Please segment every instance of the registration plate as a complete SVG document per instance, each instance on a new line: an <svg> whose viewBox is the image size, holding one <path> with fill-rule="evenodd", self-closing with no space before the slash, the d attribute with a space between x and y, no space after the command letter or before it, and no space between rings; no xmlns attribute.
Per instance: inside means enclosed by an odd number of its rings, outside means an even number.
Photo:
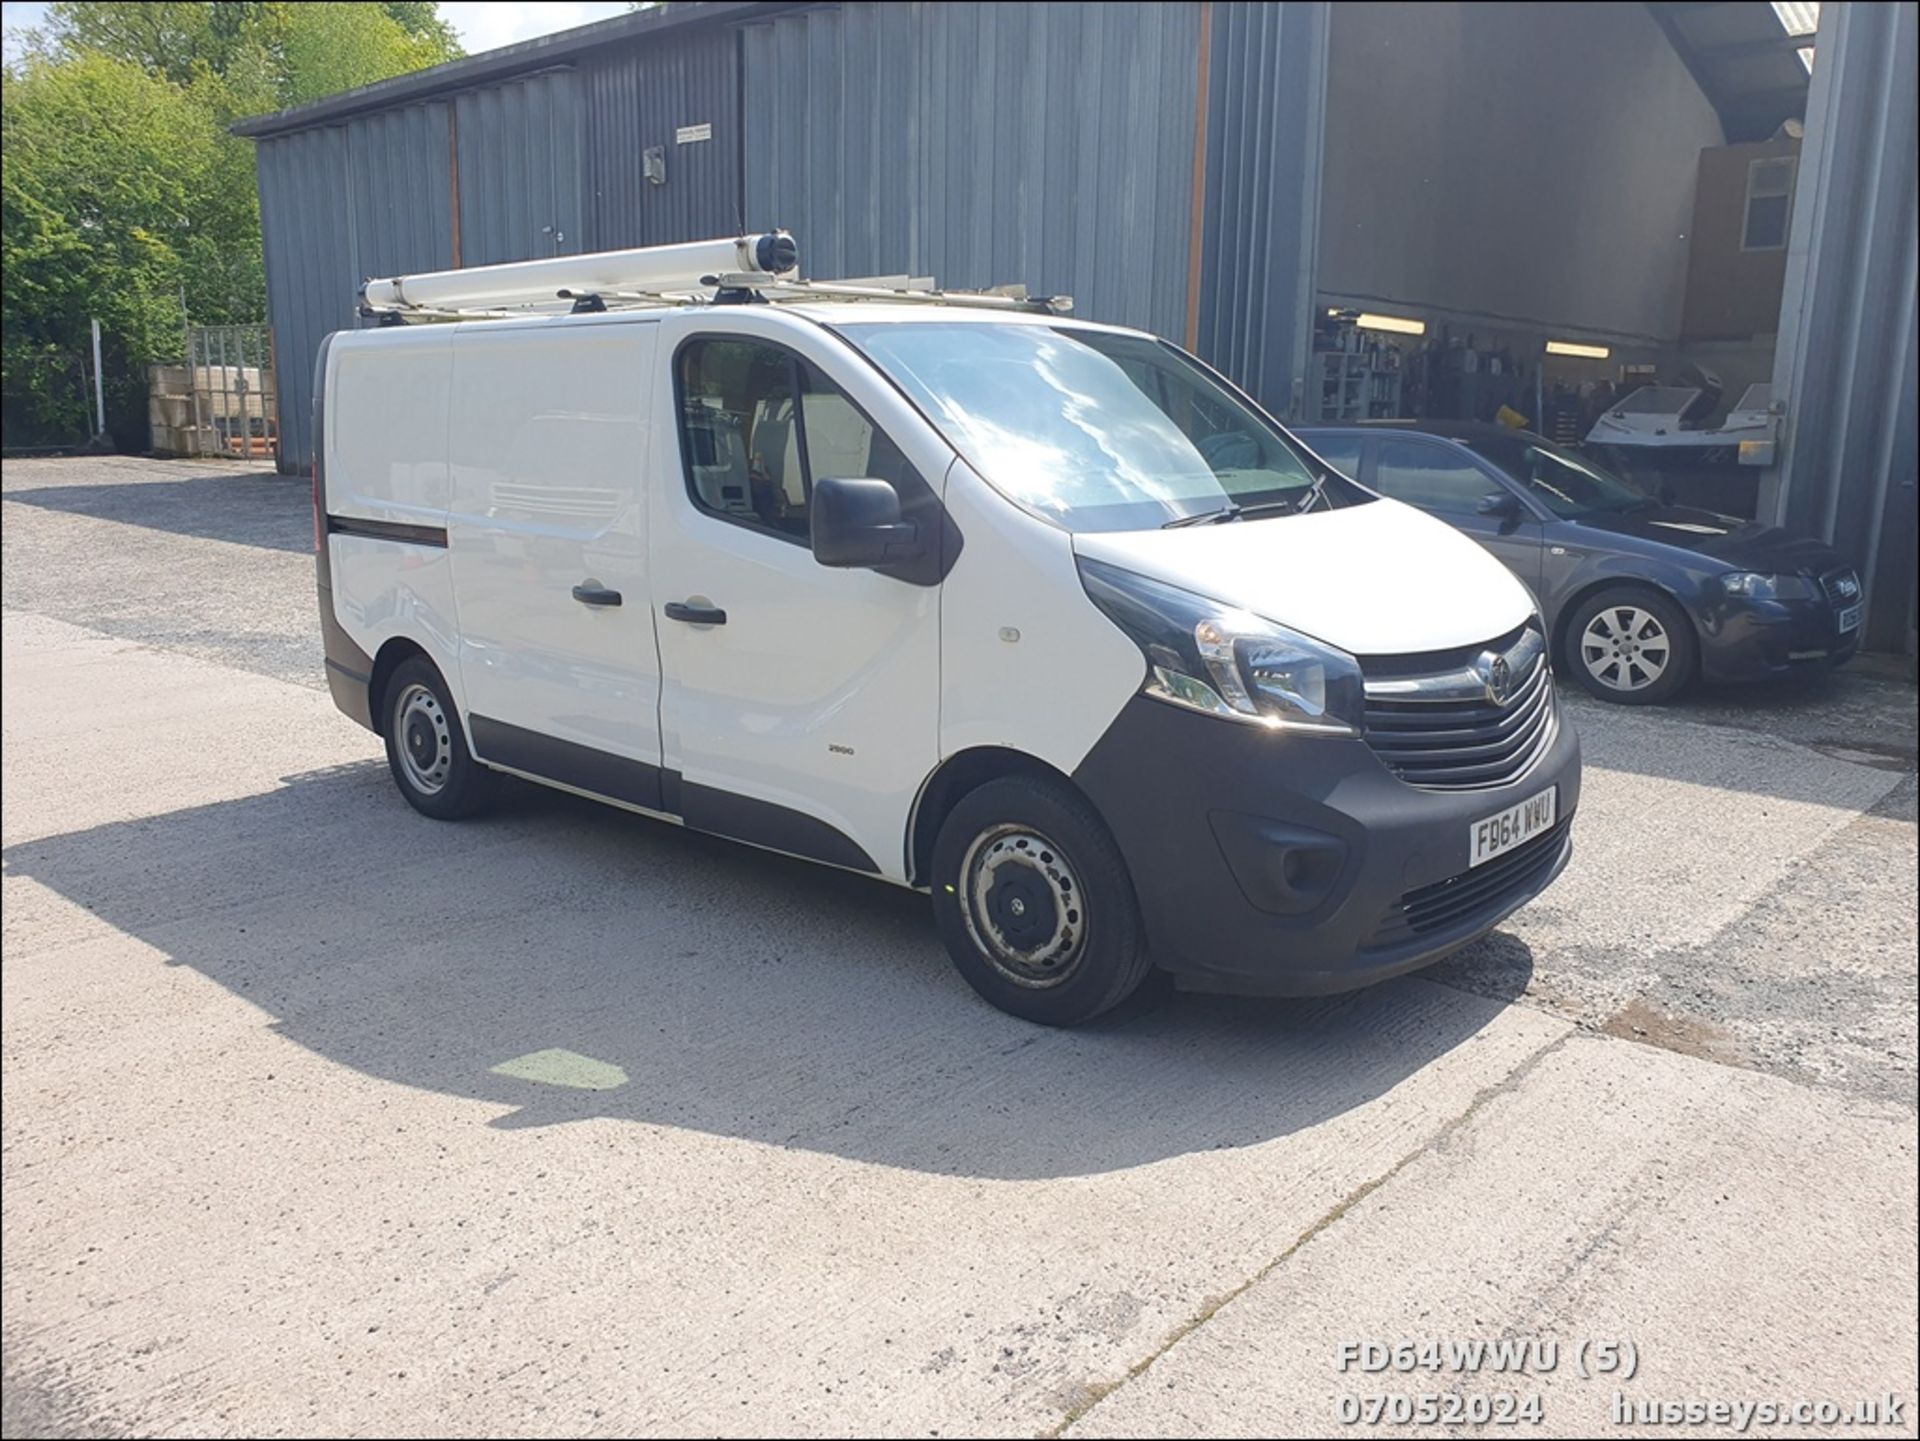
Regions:
<svg viewBox="0 0 1920 1441"><path fill-rule="evenodd" d="M1551 827L1555 818L1557 789L1549 788L1498 813L1475 822L1470 827L1471 869L1516 847Z"/></svg>
<svg viewBox="0 0 1920 1441"><path fill-rule="evenodd" d="M1859 627L1861 615L1861 606L1856 604L1838 612L1836 619L1837 629L1840 634L1848 634Z"/></svg>

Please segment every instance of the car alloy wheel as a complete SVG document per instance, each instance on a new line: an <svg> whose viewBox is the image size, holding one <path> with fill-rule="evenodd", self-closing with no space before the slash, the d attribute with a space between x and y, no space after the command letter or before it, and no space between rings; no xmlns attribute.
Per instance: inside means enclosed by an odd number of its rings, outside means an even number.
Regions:
<svg viewBox="0 0 1920 1441"><path fill-rule="evenodd" d="M1631 605L1607 606L1592 617L1579 639L1580 657L1589 674L1604 688L1632 693L1654 685L1666 671L1673 654L1673 642L1662 622L1647 610Z"/></svg>

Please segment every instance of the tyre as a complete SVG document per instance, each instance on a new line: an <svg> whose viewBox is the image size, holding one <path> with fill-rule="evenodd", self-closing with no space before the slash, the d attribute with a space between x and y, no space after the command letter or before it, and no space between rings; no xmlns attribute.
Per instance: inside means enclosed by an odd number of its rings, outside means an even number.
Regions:
<svg viewBox="0 0 1920 1441"><path fill-rule="evenodd" d="M475 760L467 746L457 709L436 666L418 655L400 664L389 679L380 702L383 734L390 770L403 796L419 812L435 819L456 820L477 814L492 801L498 778Z"/></svg>
<svg viewBox="0 0 1920 1441"><path fill-rule="evenodd" d="M933 859L933 900L941 935L958 970L984 999L1017 1017L1047 1025L1071 1027L1118 1006L1139 988L1151 969L1134 890L1118 847L1090 803L1062 782L1020 775L992 780L964 796L947 817L937 837Z"/></svg>
<svg viewBox="0 0 1920 1441"><path fill-rule="evenodd" d="M1656 704L1672 699L1692 681L1696 670L1697 644L1690 619L1674 601L1644 586L1617 586L1602 590L1582 601L1571 617L1566 632L1566 670L1591 693L1607 701L1625 704Z"/></svg>

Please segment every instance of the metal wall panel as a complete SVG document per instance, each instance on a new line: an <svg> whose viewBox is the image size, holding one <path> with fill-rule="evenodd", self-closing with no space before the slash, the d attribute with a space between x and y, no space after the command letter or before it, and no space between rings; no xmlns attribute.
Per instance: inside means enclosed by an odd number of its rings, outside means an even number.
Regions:
<svg viewBox="0 0 1920 1441"><path fill-rule="evenodd" d="M347 124L351 211L355 244L355 280L451 265L451 154L448 105L431 103L354 119Z"/></svg>
<svg viewBox="0 0 1920 1441"><path fill-rule="evenodd" d="M256 152L269 312L279 384L279 469L291 473L310 467L313 453L310 405L314 360L322 336L342 324L341 310L351 314L352 288L359 278L352 274L352 224L344 199L348 189L347 137L343 128L296 132L257 143Z"/></svg>
<svg viewBox="0 0 1920 1441"><path fill-rule="evenodd" d="M310 409L314 362L321 339L332 330L356 326L358 284L369 276L448 267L452 263L449 113L446 104L431 103L259 141L257 151L269 307L279 381L280 469L291 472L310 466L313 452Z"/></svg>
<svg viewBox="0 0 1920 1441"><path fill-rule="evenodd" d="M743 27L741 83L745 106L743 177L747 228L788 227L801 241L802 270L817 279L912 272L961 288L1021 281L1036 291L1072 293L1080 315L1141 326L1176 339L1184 335L1200 6L1193 4L877 4L860 2L788 13Z"/></svg>
<svg viewBox="0 0 1920 1441"><path fill-rule="evenodd" d="M1824 535L1858 565L1869 594L1864 643L1869 649L1903 650L1914 613L1916 564L1916 248L1920 233L1916 220L1916 37L1920 12L1903 5L1823 5L1792 222L1773 394L1787 398L1779 464L1768 476L1761 511L1787 526Z"/></svg>
<svg viewBox="0 0 1920 1441"><path fill-rule="evenodd" d="M1329 14L1326 3L1221 3L1212 7L1207 136L1206 191L1197 351L1281 417L1297 417L1310 346L1319 221Z"/></svg>
<svg viewBox="0 0 1920 1441"><path fill-rule="evenodd" d="M559 69L460 94L454 100L458 130L458 174L462 265L476 266L581 252L586 248L583 198L585 170L585 120L580 77L571 69Z"/></svg>
<svg viewBox="0 0 1920 1441"><path fill-rule="evenodd" d="M718 29L688 36L608 49L581 70L586 97L588 249L598 250L673 243L736 234L740 229L740 102L738 82L738 37L732 30ZM662 149L666 170L665 185L652 184L643 177L643 155L651 146ZM711 139L679 143L675 131L704 124L711 127Z"/></svg>

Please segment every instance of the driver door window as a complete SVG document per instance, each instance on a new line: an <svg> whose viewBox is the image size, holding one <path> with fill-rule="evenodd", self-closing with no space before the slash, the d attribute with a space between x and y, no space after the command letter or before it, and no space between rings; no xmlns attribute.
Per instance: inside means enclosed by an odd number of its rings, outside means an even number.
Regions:
<svg viewBox="0 0 1920 1441"><path fill-rule="evenodd" d="M682 347L676 365L682 438L689 491L698 507L711 514L803 544L809 540L809 505L815 478L881 478L907 493L910 470L902 453L831 380L810 362L779 347L754 340L698 338Z"/></svg>
<svg viewBox="0 0 1920 1441"><path fill-rule="evenodd" d="M1501 493L1502 488L1469 457L1451 447L1420 440L1381 440L1377 450L1373 488L1381 493L1432 513L1451 516L1474 515L1483 496Z"/></svg>

